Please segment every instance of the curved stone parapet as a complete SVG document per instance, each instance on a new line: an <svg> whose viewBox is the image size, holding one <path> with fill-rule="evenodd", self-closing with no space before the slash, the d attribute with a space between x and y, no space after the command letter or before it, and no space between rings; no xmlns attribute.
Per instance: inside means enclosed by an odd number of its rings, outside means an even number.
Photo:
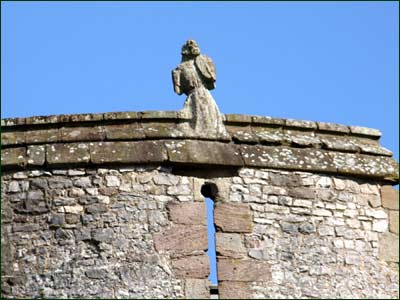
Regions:
<svg viewBox="0 0 400 300"><path fill-rule="evenodd" d="M398 192L389 185L398 182L398 165L390 152L379 145L380 132L375 129L326 123L243 115L223 115L225 131L212 133L193 130L191 116L182 112L167 112L157 111L70 115L8 119L2 120L2 179L1 184L2 298L74 298L152 298L206 299L216 292L219 299L300 298L399 298L398 279L399 211ZM218 284L210 289L210 268L207 220L213 224ZM207 211L205 197L214 201L214 212Z"/></svg>
<svg viewBox="0 0 400 300"><path fill-rule="evenodd" d="M327 123L245 115L224 114L224 123L230 136L198 136L189 126L190 115L181 111L149 111L147 112L117 112L98 114L81 114L2 119L2 166L7 169L36 167L40 166L55 167L62 165L139 164L145 163L162 164L245 166L304 171L371 178L396 183L398 182L398 164L392 157L392 152L379 145L380 131L368 128Z"/></svg>

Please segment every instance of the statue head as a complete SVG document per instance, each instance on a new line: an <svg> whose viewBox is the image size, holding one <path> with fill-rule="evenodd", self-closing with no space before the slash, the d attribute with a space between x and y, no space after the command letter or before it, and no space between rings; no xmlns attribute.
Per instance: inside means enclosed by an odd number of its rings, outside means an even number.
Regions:
<svg viewBox="0 0 400 300"><path fill-rule="evenodd" d="M195 40L190 39L186 41L186 43L182 46L182 50L181 52L182 56L187 56L192 57L200 55L200 49L197 44Z"/></svg>

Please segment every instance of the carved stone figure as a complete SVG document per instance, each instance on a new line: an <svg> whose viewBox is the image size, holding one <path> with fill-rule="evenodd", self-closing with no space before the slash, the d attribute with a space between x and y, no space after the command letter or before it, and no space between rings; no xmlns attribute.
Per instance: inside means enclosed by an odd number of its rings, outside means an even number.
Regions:
<svg viewBox="0 0 400 300"><path fill-rule="evenodd" d="M215 89L216 73L215 66L211 59L207 56L200 54L200 50L197 44L194 40L189 40L182 46L182 62L172 72L173 83L175 92L180 95L183 94L188 95L184 105L183 111L189 111L192 115L192 120L190 125L197 135L207 137L223 137L228 135L223 123L223 119L213 98L209 90Z"/></svg>

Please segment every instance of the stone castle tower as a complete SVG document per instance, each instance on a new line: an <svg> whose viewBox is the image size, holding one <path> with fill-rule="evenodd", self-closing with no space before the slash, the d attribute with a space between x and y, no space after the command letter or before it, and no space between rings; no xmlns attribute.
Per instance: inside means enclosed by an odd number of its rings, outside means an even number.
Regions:
<svg viewBox="0 0 400 300"><path fill-rule="evenodd" d="M34 297L61 298L85 297L118 298L209 298L209 260L205 252L208 246L204 196L211 197L215 203L216 244L218 276L218 297L223 298L398 298L398 195L391 185L398 183L397 164L390 152L379 145L380 132L374 129L325 123L243 115L223 115L228 136L198 137L184 130L191 119L182 112L156 111L74 115L2 119L2 293L4 297L30 298Z"/></svg>
<svg viewBox="0 0 400 300"><path fill-rule="evenodd" d="M209 91L215 87L215 66L210 58L201 54L196 42L189 39L182 48L182 62L172 73L175 92L188 95L183 110L69 115L6 119L2 119L2 189L1 222L2 296L6 298L208 298L377 298L399 298L399 238L398 193L390 186L399 183L398 166L391 152L379 145L380 132L374 129L318 122L245 115L222 115ZM211 288L207 278L210 272L205 197L213 199L218 282L217 288Z"/></svg>

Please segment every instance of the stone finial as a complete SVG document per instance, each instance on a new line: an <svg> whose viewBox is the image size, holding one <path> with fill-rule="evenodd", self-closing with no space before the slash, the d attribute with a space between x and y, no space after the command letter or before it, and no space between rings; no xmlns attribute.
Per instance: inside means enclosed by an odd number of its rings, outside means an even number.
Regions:
<svg viewBox="0 0 400 300"><path fill-rule="evenodd" d="M223 119L215 102L209 91L215 88L216 75L216 71L214 63L208 56L200 54L200 49L196 41L189 39L182 47L181 53L182 55L182 62L172 72L174 91L179 95L183 94L187 95L183 110L192 114L192 120L190 126L196 135L203 137L213 137L228 136L227 132L223 123Z"/></svg>

